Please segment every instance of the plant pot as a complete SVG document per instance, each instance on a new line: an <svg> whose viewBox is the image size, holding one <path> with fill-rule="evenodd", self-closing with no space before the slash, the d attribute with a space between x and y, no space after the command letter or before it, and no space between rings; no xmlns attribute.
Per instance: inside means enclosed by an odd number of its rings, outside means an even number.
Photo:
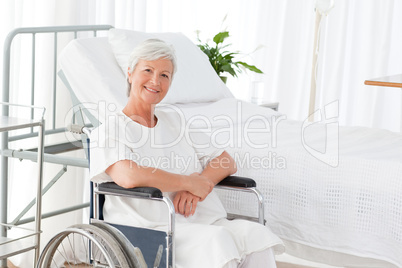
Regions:
<svg viewBox="0 0 402 268"><path fill-rule="evenodd" d="M225 76L220 76L221 80L226 84L227 80L227 77Z"/></svg>

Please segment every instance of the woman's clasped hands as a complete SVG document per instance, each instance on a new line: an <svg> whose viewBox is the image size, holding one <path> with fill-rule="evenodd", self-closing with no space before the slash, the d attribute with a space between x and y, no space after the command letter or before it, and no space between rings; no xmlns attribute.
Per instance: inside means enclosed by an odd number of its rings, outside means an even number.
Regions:
<svg viewBox="0 0 402 268"><path fill-rule="evenodd" d="M194 215L197 205L199 201L203 201L213 189L214 183L205 176L198 173L194 173L187 176L189 186L187 191L181 191L177 192L174 198L173 202L175 209L176 213L182 214L187 217Z"/></svg>

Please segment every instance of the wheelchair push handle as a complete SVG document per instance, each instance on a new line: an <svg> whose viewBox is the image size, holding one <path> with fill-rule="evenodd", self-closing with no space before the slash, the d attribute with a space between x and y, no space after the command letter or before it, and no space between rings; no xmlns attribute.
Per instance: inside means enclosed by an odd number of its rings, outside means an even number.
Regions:
<svg viewBox="0 0 402 268"><path fill-rule="evenodd" d="M66 128L68 131L77 134L84 134L89 135L91 132L92 128L84 125L74 124L68 124Z"/></svg>

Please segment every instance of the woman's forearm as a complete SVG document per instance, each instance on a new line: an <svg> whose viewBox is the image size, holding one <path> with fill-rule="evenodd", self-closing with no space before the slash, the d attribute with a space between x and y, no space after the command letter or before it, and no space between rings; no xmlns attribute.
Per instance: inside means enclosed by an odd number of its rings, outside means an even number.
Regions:
<svg viewBox="0 0 402 268"><path fill-rule="evenodd" d="M237 171L237 168L234 160L225 150L221 155L211 160L204 169L201 175L205 176L214 183L214 185L218 184L221 180L233 174Z"/></svg>
<svg viewBox="0 0 402 268"><path fill-rule="evenodd" d="M106 172L113 180L117 184L125 188L144 187L154 187L159 189L163 192L167 192L188 191L195 195L196 195L203 199L211 192L215 184L205 177L195 173L190 175L182 175L169 172L156 168L139 166L135 162L128 160L123 160L115 163L108 168Z"/></svg>
<svg viewBox="0 0 402 268"><path fill-rule="evenodd" d="M117 184L125 188L144 187L154 187L158 188L162 191L167 192L175 190L185 190L186 186L186 181L183 175L171 173L160 169L150 167L138 166L135 162L128 160L123 160L115 163L108 168L106 172L113 180Z"/></svg>

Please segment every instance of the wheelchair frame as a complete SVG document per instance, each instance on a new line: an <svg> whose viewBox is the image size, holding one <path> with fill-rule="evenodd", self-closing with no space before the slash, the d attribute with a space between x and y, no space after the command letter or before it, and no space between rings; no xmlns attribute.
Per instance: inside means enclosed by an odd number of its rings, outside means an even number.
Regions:
<svg viewBox="0 0 402 268"><path fill-rule="evenodd" d="M113 256L120 254L122 258L129 258L130 251L134 251L134 249L123 247L122 244L127 244L127 238L120 232L113 227L105 228L105 222L100 219L100 203L99 199L100 195L112 195L117 196L151 200L165 203L168 209L168 228L166 236L166 268L175 267L175 244L174 240L175 228L175 210L171 200L165 197L159 189L150 187L124 188L110 181L109 183L95 184L92 191L93 197L93 216L90 220L90 224L85 224L77 226L73 226L57 234L46 246L39 259L37 267L48 267L52 262L56 248L69 233L78 233L85 237L89 237L94 246L99 247L103 244L111 243L112 244L101 248L101 250L109 264L112 258L107 250L113 251ZM223 180L215 187L228 190L233 190L249 192L256 195L259 203L259 214L258 221L264 225L263 208L263 197L260 192L256 189L256 184L254 180L247 178L235 176L229 176ZM139 267L143 268L140 263L145 262L142 260L138 260L137 257L142 258L142 253L139 257L131 256L134 260L130 264L135 268ZM117 253L115 248L119 248L122 247L123 252ZM105 237L96 238L98 231ZM113 264L105 267L115 267ZM101 226L99 231L96 226ZM88 227L94 225L96 227ZM89 262L93 262L90 258ZM134 266L133 262L137 263Z"/></svg>
<svg viewBox="0 0 402 268"><path fill-rule="evenodd" d="M100 205L101 203L99 199L101 195L109 195L150 200L166 203L168 214L168 226L166 234L166 257L165 262L167 268L175 267L175 210L171 200L163 196L162 192L158 188L149 187L124 188L112 182L97 184L93 184L91 203L93 204L92 209L92 214L90 218L90 224L79 225L78 227L74 226L58 234L47 244L38 261L38 267L48 267L53 259L56 248L69 233L76 233L89 238L97 248L102 244L112 244L101 250L109 264L112 258L106 250L113 250L113 256L120 255L116 258L130 259L131 258L135 259L129 264L135 267L148 267L140 265L145 262L141 253L136 256L130 256L130 251L136 251L129 246L123 247L123 252L119 252L115 249L124 244L130 243L123 233L111 226L107 228L101 216ZM247 192L255 194L257 198L259 211L258 222L264 225L264 200L262 195L256 188L256 183L253 179L236 176L229 176L214 187L229 190L233 190ZM86 137L89 135L90 130L82 126L81 133ZM93 233L97 234L97 231L105 236L99 238L93 236ZM89 139L86 138L86 149L89 149ZM88 150L88 161L90 161L90 155ZM95 225L95 227L90 227L87 225ZM133 261L138 266L132 265ZM98 231L96 226L101 227ZM76 129L80 129L79 127L72 127ZM89 262L93 262L90 258Z"/></svg>
<svg viewBox="0 0 402 268"><path fill-rule="evenodd" d="M112 195L151 200L165 203L168 210L168 225L166 239L166 267L174 267L175 263L175 244L174 240L175 228L175 210L171 201L167 198L163 197L162 192L158 189L149 187L145 188L139 188L125 189L113 183L104 183L102 184L95 184L92 197L94 205L92 211L94 217L90 220L90 224L86 224L73 226L57 234L48 242L38 260L37 267L50 267L53 258L58 246L71 234L76 234L88 240L90 245L100 248L100 251L104 254L110 267L115 267L115 263L112 263L110 254L116 257L129 259L128 253L123 251L127 248L127 239L118 231L116 231L112 228L106 228L104 224L99 217L101 213L98 208L100 195ZM257 196L258 206L258 219L254 218L241 216L241 218L245 218L257 221L262 224L265 224L264 217L264 200L262 195L256 188L256 182L251 179L233 176L229 176L220 182L215 188L253 193ZM75 95L72 89L62 71L57 74L70 92L75 112L74 115L75 120L80 126L73 126L81 136L81 140L89 162L88 143L88 136L90 129L85 127L84 117L89 118L93 126L98 126L97 122L92 122L94 118L86 111ZM228 214L229 219L238 217L232 214ZM136 263L133 267L141 267L136 260L132 261ZM102 28L112 28L112 26L103 26ZM71 28L63 29L63 31L71 30ZM109 249L113 253L108 253ZM98 234L102 234L103 238Z"/></svg>
<svg viewBox="0 0 402 268"><path fill-rule="evenodd" d="M152 200L165 203L168 209L169 214L168 217L168 227L166 239L166 267L175 267L175 250L174 246L175 220L175 210L171 200L163 196L162 192L158 188L149 187L129 188L129 189L121 187L112 182L109 183L95 184L93 193L94 203L93 211L95 222L99 219L100 212L99 211L99 194L135 198ZM220 182L215 188L229 190L234 190L252 193L256 195L258 201L259 211L258 222L264 225L264 210L263 197L260 192L256 188L256 184L253 179L236 176L229 176ZM231 214L231 218L236 218L237 215ZM248 218L253 220L253 218Z"/></svg>

